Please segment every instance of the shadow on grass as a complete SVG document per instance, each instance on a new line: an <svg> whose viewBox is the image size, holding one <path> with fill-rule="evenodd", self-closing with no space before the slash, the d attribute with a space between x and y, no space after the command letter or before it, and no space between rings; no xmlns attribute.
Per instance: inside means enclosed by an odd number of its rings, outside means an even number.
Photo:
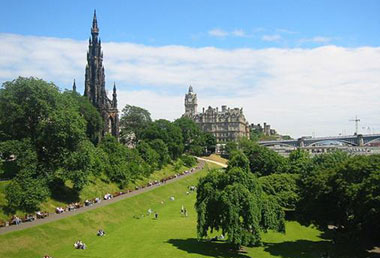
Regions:
<svg viewBox="0 0 380 258"><path fill-rule="evenodd" d="M323 257L327 253L331 255L332 249L331 242L327 241L318 241L300 240L295 241L290 241L278 243L264 243L264 250L274 256L277 256L285 258L293 258L295 257L300 258Z"/></svg>
<svg viewBox="0 0 380 258"><path fill-rule="evenodd" d="M244 253L233 250L230 245L224 242L219 242L199 241L194 238L187 239L171 239L166 242L171 244L177 248L191 254L196 254L214 257L227 258L249 258L249 256L244 254Z"/></svg>
<svg viewBox="0 0 380 258"><path fill-rule="evenodd" d="M69 187L65 185L63 181L59 180L56 180L56 181L50 184L51 194L51 198L57 201L59 201L68 204L72 203L77 202L80 200L79 195L79 193L72 188Z"/></svg>
<svg viewBox="0 0 380 258"><path fill-rule="evenodd" d="M330 257L359 258L378 258L380 254L371 253L359 248L355 248L355 246L339 245L334 245L329 241L318 241L300 240L295 241L290 241L278 243L264 243L264 250L274 256L285 258L292 258L296 257L299 258Z"/></svg>

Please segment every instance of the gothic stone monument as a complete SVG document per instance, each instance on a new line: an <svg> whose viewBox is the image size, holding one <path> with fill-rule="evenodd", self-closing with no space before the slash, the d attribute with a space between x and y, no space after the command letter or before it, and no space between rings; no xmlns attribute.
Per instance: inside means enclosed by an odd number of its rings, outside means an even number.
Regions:
<svg viewBox="0 0 380 258"><path fill-rule="evenodd" d="M104 68L102 63L103 59L103 53L101 49L101 41L98 37L99 33L99 29L97 23L96 11L94 11L93 21L91 31L91 37L89 40L89 49L87 53L87 62L85 74L85 83L84 96L87 96L90 101L99 111L104 121L104 128L102 132L103 137L107 132L118 138L119 136L119 118L117 106L117 101L116 86L114 83L112 99L111 101L107 96L105 85L105 77Z"/></svg>

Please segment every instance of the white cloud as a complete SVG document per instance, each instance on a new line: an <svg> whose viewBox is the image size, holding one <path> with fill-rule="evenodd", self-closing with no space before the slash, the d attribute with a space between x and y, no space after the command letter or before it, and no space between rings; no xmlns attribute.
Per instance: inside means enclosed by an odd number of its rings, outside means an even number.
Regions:
<svg viewBox="0 0 380 258"><path fill-rule="evenodd" d="M208 34L211 36L218 37L225 37L229 35L229 33L223 30L219 29L213 29L209 31L208 30Z"/></svg>
<svg viewBox="0 0 380 258"><path fill-rule="evenodd" d="M290 30L286 29L282 29L280 28L275 30L279 33L288 34L297 34L297 32L295 31Z"/></svg>
<svg viewBox="0 0 380 258"><path fill-rule="evenodd" d="M217 28L209 31L208 30L208 34L211 36L223 38L228 37L251 37L251 35L248 35L244 30L240 29L236 29L232 31L227 31L220 29Z"/></svg>
<svg viewBox="0 0 380 258"><path fill-rule="evenodd" d="M111 89L114 80L118 88L119 110L126 104L138 105L148 109L155 119L159 118L174 119L182 116L184 96L189 84L193 85L194 89L198 95L199 107L216 106L226 104L232 107L243 107L247 119L252 123L261 123L266 121L281 133L287 133L293 136L310 135L314 132L316 136L329 135L336 135L343 132L354 133L354 123L347 121L356 115L361 119L360 127L370 127L380 132L378 96L380 96L380 48L371 47L349 48L326 46L310 49L285 49L273 48L256 50L252 49L237 49L229 50L210 47L206 48L194 48L182 46L154 47L129 43L103 43L107 88ZM83 90L84 72L86 61L87 42L66 39L0 34L0 83L21 76L37 76L63 87L70 88L74 77L79 90Z"/></svg>
<svg viewBox="0 0 380 258"><path fill-rule="evenodd" d="M320 36L314 36L316 37L308 38L304 38L299 40L298 42L301 44L309 42L314 43L320 43L325 44L330 42L334 39L333 38Z"/></svg>
<svg viewBox="0 0 380 258"><path fill-rule="evenodd" d="M239 37L246 37L247 35L244 30L240 29L239 29L232 31L232 35Z"/></svg>
<svg viewBox="0 0 380 258"><path fill-rule="evenodd" d="M263 35L261 39L264 41L267 41L272 42L281 40L283 38L280 35L276 34L272 35Z"/></svg>

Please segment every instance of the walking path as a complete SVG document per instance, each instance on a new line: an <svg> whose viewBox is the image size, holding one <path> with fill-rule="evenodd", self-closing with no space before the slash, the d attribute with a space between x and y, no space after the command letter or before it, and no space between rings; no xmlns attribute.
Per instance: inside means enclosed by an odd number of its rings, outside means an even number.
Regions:
<svg viewBox="0 0 380 258"><path fill-rule="evenodd" d="M94 204L91 206L85 206L79 209L72 211L67 211L63 213L59 214L53 213L49 213L49 216L43 219L37 219L31 222L25 222L18 225L13 225L5 227L0 227L0 235L8 233L8 232L17 231L43 224L62 219L66 217L72 216L91 210L108 205L133 196L146 192L150 191L163 185L169 184L195 173L203 169L205 162L209 162L217 164L223 166L224 164L200 158L196 158L198 159L198 164L196 168L191 173L181 174L176 177L172 179L167 180L165 183L155 184L151 186L143 188L138 189L131 192L120 195L109 200L102 200L100 203Z"/></svg>
<svg viewBox="0 0 380 258"><path fill-rule="evenodd" d="M207 159L197 157L198 160L204 161L216 164L224 168L227 168L227 165L219 162Z"/></svg>

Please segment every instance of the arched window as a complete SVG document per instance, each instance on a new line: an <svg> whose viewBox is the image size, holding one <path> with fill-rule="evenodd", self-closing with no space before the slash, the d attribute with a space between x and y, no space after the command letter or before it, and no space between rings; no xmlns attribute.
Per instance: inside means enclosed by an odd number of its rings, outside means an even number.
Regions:
<svg viewBox="0 0 380 258"><path fill-rule="evenodd" d="M112 117L109 117L108 122L108 133L112 134L113 124L113 122Z"/></svg>

